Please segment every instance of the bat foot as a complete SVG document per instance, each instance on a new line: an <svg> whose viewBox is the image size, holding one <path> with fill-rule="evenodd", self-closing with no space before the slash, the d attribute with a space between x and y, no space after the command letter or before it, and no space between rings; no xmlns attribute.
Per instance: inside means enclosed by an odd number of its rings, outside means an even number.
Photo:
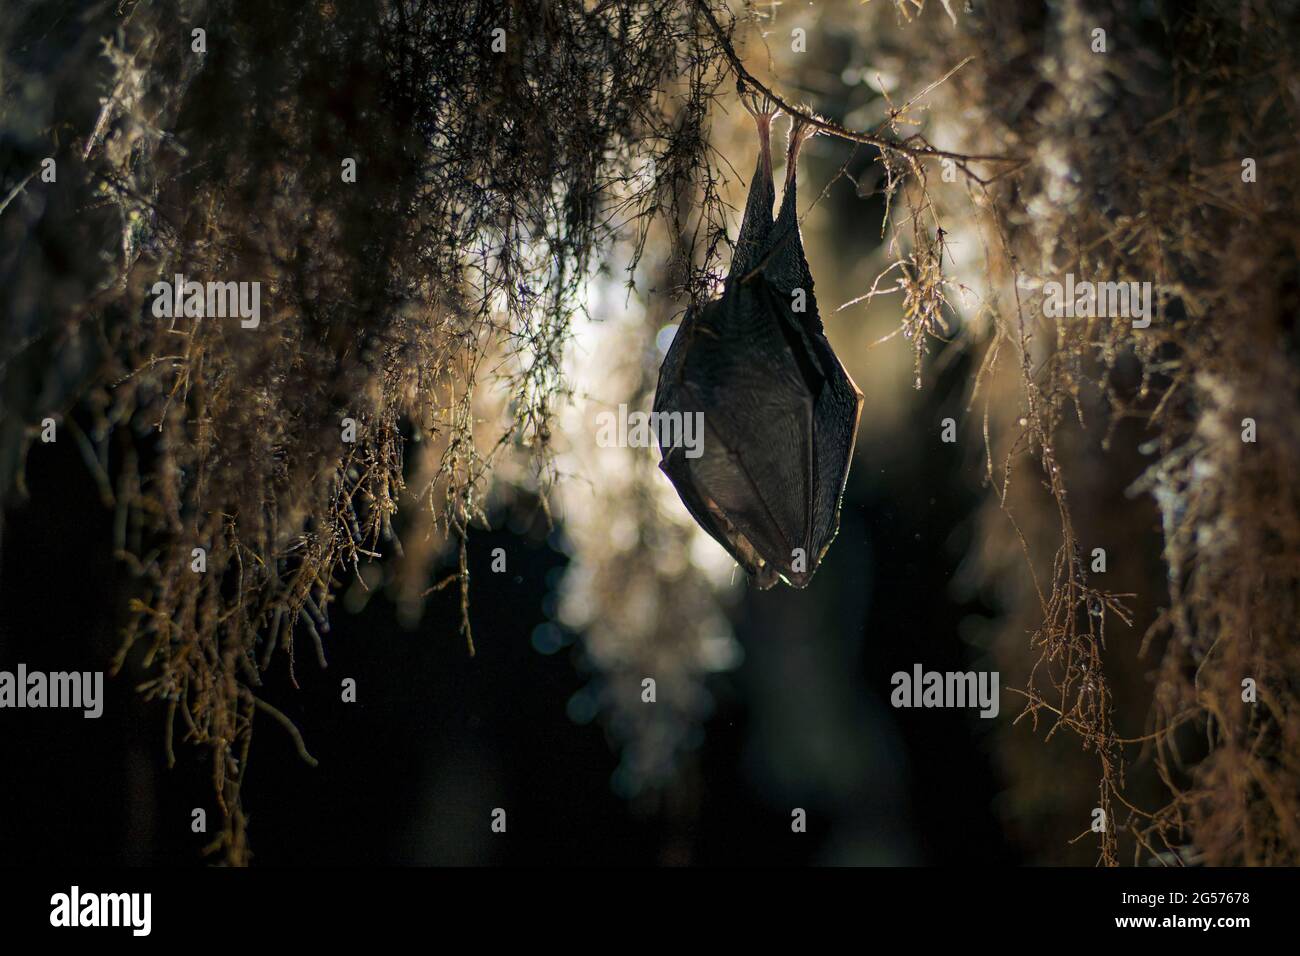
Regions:
<svg viewBox="0 0 1300 956"><path fill-rule="evenodd" d="M781 114L782 110L767 93L745 89L739 92L742 104L747 111L757 119L760 118L773 119Z"/></svg>
<svg viewBox="0 0 1300 956"><path fill-rule="evenodd" d="M788 138L786 174L786 182L787 186L795 179L796 175L798 156L804 142L819 133L820 129L806 118L798 115L791 115L791 119Z"/></svg>
<svg viewBox="0 0 1300 956"><path fill-rule="evenodd" d="M769 134L771 122L781 114L781 108L775 104L767 94L745 90L740 93L741 104L754 119L759 128L760 135Z"/></svg>

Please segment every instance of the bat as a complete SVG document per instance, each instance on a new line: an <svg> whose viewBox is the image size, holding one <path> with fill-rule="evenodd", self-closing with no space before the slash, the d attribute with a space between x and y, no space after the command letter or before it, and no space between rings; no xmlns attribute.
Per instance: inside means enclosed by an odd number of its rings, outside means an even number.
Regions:
<svg viewBox="0 0 1300 956"><path fill-rule="evenodd" d="M679 445L660 443L661 467L695 521L730 553L760 589L769 589L780 580L800 589L808 585L838 530L840 510L864 398L827 341L817 309L796 215L796 163L801 144L817 130L800 117L792 117L783 200L775 221L771 215L775 199L770 150L770 123L779 111L767 103L742 99L758 126L759 155L729 273L721 297L687 311L660 368L653 411L663 415L702 413L704 425L702 445L692 457Z"/></svg>

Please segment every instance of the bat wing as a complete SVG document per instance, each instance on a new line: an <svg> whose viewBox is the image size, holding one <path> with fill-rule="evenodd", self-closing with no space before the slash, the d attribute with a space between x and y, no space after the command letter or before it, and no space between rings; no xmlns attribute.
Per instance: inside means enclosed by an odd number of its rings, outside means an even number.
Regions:
<svg viewBox="0 0 1300 956"><path fill-rule="evenodd" d="M774 187L770 176L764 166L764 158L761 150L751 184L730 270L733 275L744 275L759 264L769 246L771 231L774 223L772 212L775 196Z"/></svg>
<svg viewBox="0 0 1300 956"><path fill-rule="evenodd" d="M772 183L763 183L761 158L723 298L687 315L662 365L655 403L656 412L703 413L703 443L693 457L683 448L664 448L661 465L694 518L766 589L782 578L798 588L808 584L838 530L841 506L864 399L824 335L797 221L795 179L791 175L776 222L770 221ZM799 139L794 140L787 162L795 163Z"/></svg>
<svg viewBox="0 0 1300 956"><path fill-rule="evenodd" d="M705 426L701 454L691 459L683 448L665 449L662 467L696 520L764 587L771 586L779 575L800 586L807 583L817 553L813 544L815 396L809 389L806 349L791 350L788 324L773 311L770 290L762 284L737 285L684 322L662 366L655 411L703 412ZM796 561L796 548L803 552L803 562Z"/></svg>
<svg viewBox="0 0 1300 956"><path fill-rule="evenodd" d="M796 358L813 403L812 422L812 491L810 496L809 573L814 572L837 533L843 495L855 445L863 401L863 395L845 369L821 331L821 322L816 313L808 277L807 311L796 313L791 308L791 301L783 289L770 287L771 310L782 324L792 353Z"/></svg>
<svg viewBox="0 0 1300 956"><path fill-rule="evenodd" d="M814 421L816 460L813 532L814 568L819 563L838 531L843 496L854 450L864 398L862 393L834 353L824 335L810 335L814 350L820 355L823 368L827 371L825 384L815 404Z"/></svg>
<svg viewBox="0 0 1300 956"><path fill-rule="evenodd" d="M763 254L763 276L793 303L797 289L802 292L802 309L796 316L811 334L824 335L815 297L813 279L806 260L796 208L796 183L792 180L786 188L778 215L768 235L768 245Z"/></svg>
<svg viewBox="0 0 1300 956"><path fill-rule="evenodd" d="M826 339L815 296L812 276L806 261L796 210L796 183L792 180L787 186L779 213L771 233L763 275L779 300L772 305L799 334L800 344L791 347L805 351L821 380L820 385L809 382L816 399L814 416L815 482L812 537L817 564L838 531L841 504L859 424L863 397Z"/></svg>
<svg viewBox="0 0 1300 956"><path fill-rule="evenodd" d="M728 552L754 578L761 588L770 588L778 579L776 573L765 567L765 563L747 537L732 523L713 497L701 476L695 474L693 466L699 459L688 457L685 448L661 448L662 456L660 467L669 478L683 503L696 522ZM707 343L713 334L701 331L696 310L689 308L661 366L654 407L654 412L692 414L704 411L703 403L685 377L686 356L698 339ZM720 443L708 435L707 418L701 458L720 447ZM719 304L711 303L705 311Z"/></svg>

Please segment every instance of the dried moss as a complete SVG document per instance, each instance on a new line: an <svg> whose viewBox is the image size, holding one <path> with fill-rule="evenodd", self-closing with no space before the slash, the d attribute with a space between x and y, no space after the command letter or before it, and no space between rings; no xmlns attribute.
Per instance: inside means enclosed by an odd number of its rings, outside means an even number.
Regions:
<svg viewBox="0 0 1300 956"><path fill-rule="evenodd" d="M255 713L285 719L257 694L275 652L321 654L336 588L371 558L401 556L406 599L428 593L428 571L449 542L461 555L451 578L462 590L462 629L470 640L464 540L483 510L493 468L506 455L528 462L523 480L545 495L555 478L549 454L551 418L567 396L560 361L588 280L628 207L651 219L659 197L692 193L705 161L706 102L722 76L696 28L694 7L675 3L506 5L399 2L244 8L228 4L127 5L79 20L69 3L53 36L42 31L50 11L37 4L17 12L6 27L6 194L4 274L17 292L5 348L6 483L21 492L23 452L43 414L87 407L94 423L87 436L118 517L118 549L140 583L118 664L139 647L154 673L142 690L169 703L169 725L208 750L226 824L214 846L232 864L249 859L240 792ZM155 280L173 275L262 282L268 315L254 332L212 319L154 320L147 296ZM51 152L59 162L61 195L50 202L23 177ZM422 509L403 546L393 527L398 507ZM485 391L511 398L487 424L475 396ZM688 254L679 286L698 285L709 267ZM82 357L70 372L41 358L44 350ZM660 155L659 176L645 184L638 178L647 153ZM194 548L207 549L205 574L191 570ZM358 164L355 184L340 176L346 157ZM356 421L356 441L342 440L343 418ZM195 26L205 28L205 53L192 49ZM491 50L496 29L504 30L504 52ZM19 377L46 375L44 391Z"/></svg>
<svg viewBox="0 0 1300 956"><path fill-rule="evenodd" d="M1023 168L995 183L966 190L980 216L989 272L983 285L984 367L972 408L986 438L991 498L981 556L985 581L1005 584L1012 611L996 647L1007 671L1024 675L1025 717L1074 734L1095 758L1096 800L1064 799L1061 808L1085 836L1088 806L1105 808L1110 825L1099 837L1098 859L1115 864L1125 854L1166 863L1293 864L1300 858L1295 629L1300 513L1293 480L1300 428L1295 318L1296 13L1267 4L1069 4L1051 8L992 2L962 20L962 52L975 55L935 107L935 123L961 116L962 147L1011 150L1027 158ZM1149 329L1112 319L1045 319L1041 284L1068 273L1096 281L1153 282L1156 313ZM1116 643L1134 599L1143 603L1146 659L1155 668L1146 702L1125 701L1123 720L1149 709L1148 727L1118 726L1113 685L1133 683L1132 639ZM1139 596L1112 593L1090 572L1084 544L1108 546L1147 591ZM1162 522L1164 580L1140 577L1147 495L1153 498ZM1043 771L1035 747L1013 742L1005 747L1013 792ZM1075 517L1110 513L1108 539ZM1035 574L1028 580L1006 557L1024 547ZM1130 500L1100 497L1127 473ZM1246 677L1259 683L1259 704L1242 702ZM1243 418L1259 422L1259 442L1242 440ZM1242 181L1247 157L1258 163L1258 182ZM1092 48L1096 28L1106 31L1107 53ZM1132 796L1162 790L1164 798L1147 803ZM1033 667L1023 666L1026 629Z"/></svg>

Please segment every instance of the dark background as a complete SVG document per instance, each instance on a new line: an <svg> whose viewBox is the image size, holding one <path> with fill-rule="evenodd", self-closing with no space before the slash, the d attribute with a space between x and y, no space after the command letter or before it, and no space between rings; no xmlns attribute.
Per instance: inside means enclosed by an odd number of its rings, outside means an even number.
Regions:
<svg viewBox="0 0 1300 956"><path fill-rule="evenodd" d="M555 606L552 590L566 562L528 507L497 516L497 530L471 536L472 608L478 656L467 656L452 589L433 595L422 625L412 632L398 625L391 602L380 596L355 615L337 608L326 642L327 671L308 652L297 655L298 690L290 683L286 655L276 654L264 694L297 723L320 767L305 766L278 725L259 719L243 792L256 864L773 864L846 863L998 864L1018 861L993 814L998 786L990 765L983 724L972 711L891 709L889 675L918 661L938 670L976 666L959 636L963 618L991 610L954 604L947 584L968 544L965 518L974 500L957 458L863 439L846 496L840 535L808 591L746 589L732 617L746 656L740 667L710 681L716 708L670 786L625 800L610 786L617 759L597 719L580 725L569 718L565 705L590 681L578 639L549 655L535 650L529 636ZM118 678L106 677L104 715L88 721L77 710L0 711L0 860L7 864L201 864L216 821L210 764L177 733L175 768L166 769L162 704L144 702L133 688L144 672L137 651ZM119 644L115 624L134 584L110 553L111 518L71 440L32 447L27 474L30 499L5 511L0 568L0 669L108 669ZM925 395L937 421L966 369L958 362ZM509 550L511 574L488 574L492 547ZM795 806L808 810L808 833L792 834L789 815ZM190 832L194 807L208 810L209 835ZM493 807L508 810L508 833L489 832ZM341 703L340 680L357 679L358 703Z"/></svg>

